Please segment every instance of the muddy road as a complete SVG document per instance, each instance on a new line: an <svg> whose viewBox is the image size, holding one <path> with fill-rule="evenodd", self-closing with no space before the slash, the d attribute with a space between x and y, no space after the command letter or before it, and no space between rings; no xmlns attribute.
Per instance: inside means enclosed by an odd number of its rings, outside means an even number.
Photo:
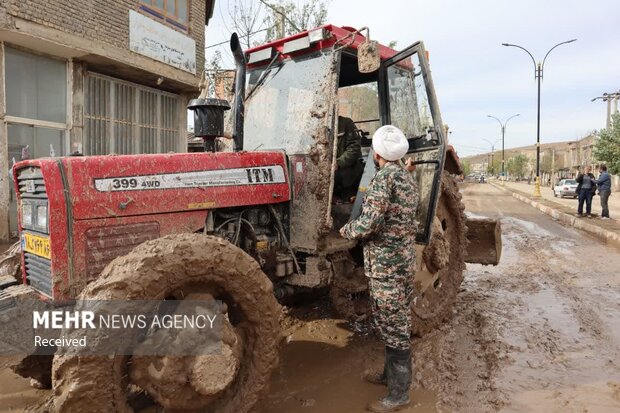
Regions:
<svg viewBox="0 0 620 413"><path fill-rule="evenodd" d="M469 213L499 217L502 221L504 251L501 264L495 268L469 264L454 312L454 318L439 330L414 342L414 387L411 394L413 405L406 412L620 412L620 251L605 246L589 236L555 222L549 217L487 184L473 184L462 188ZM305 320L288 329L288 336L282 352L281 363L272 380L271 391L258 408L259 413L346 413L363 412L365 404L382 394L383 388L362 382L361 377L365 369L379 366L381 361L381 344L364 334L354 333L342 320L318 319L328 311L320 301L305 310ZM46 396L47 392L31 389L26 381L18 378L5 368L0 368L0 412L21 411Z"/></svg>
<svg viewBox="0 0 620 413"><path fill-rule="evenodd" d="M504 251L501 264L495 268L469 264L454 312L454 318L440 330L415 341L415 374L412 398L414 405L405 412L620 412L620 251L605 246L593 238L555 222L549 217L487 184L474 184L462 188L467 209L471 213L502 218ZM272 391L262 407L261 413L332 412L362 412L366 403L381 394L382 389L359 380L366 367L380 365L380 345L367 337L352 336L335 321L316 321L305 325L293 335L285 348L280 369L272 381Z"/></svg>

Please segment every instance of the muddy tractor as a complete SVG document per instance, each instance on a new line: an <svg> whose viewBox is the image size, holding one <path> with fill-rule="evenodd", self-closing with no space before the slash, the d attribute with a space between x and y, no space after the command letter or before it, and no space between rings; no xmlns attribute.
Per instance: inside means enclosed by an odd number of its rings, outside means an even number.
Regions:
<svg viewBox="0 0 620 413"><path fill-rule="evenodd" d="M399 52L370 40L366 31L327 25L242 52L236 34L230 40L237 68L232 102L202 96L189 104L195 118L195 134L205 140L205 152L107 156L73 156L22 161L14 166L14 182L18 192L23 281L44 300L179 300L208 296L225 302L227 336L221 354L197 357L109 357L56 355L53 361L53 395L50 410L62 412L125 412L139 410L131 395L138 392L167 411L244 412L250 410L265 391L278 359L282 309L300 296L330 296L333 310L343 318L362 323L368 316L367 289L360 244L339 237L339 228L360 214L365 190L375 172L370 137L379 126L392 123L407 135L421 199L418 208L416 294L412 308L414 335L430 331L449 315L463 276L466 261L497 265L500 253L499 223L487 219L467 220L454 176L461 174L457 156L447 143L426 52L421 41ZM345 195L338 183L337 153L342 133L338 133L343 118L353 120L361 148L354 191ZM232 135L228 139L224 119L229 112ZM220 148L227 138L234 148L225 152Z"/></svg>

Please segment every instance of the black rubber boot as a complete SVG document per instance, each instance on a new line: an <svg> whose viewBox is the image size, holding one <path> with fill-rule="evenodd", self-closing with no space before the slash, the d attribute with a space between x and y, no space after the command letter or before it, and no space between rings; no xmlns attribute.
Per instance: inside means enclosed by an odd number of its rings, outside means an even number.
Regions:
<svg viewBox="0 0 620 413"><path fill-rule="evenodd" d="M387 385L387 365L388 363L387 346L384 351L385 352L384 359L384 363L382 371L379 372L375 371L367 372L364 376L364 380L372 384L381 385Z"/></svg>
<svg viewBox="0 0 620 413"><path fill-rule="evenodd" d="M387 367L386 371L388 390L388 395L371 404L367 408L370 412L381 413L394 412L410 406L409 391L411 385L412 377L411 350L399 350L387 347L386 349L387 361Z"/></svg>

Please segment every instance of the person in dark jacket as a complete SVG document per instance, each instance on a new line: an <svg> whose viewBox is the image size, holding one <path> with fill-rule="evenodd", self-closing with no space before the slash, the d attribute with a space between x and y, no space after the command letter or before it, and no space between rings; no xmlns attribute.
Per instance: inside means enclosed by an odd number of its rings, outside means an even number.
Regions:
<svg viewBox="0 0 620 413"><path fill-rule="evenodd" d="M603 219L608 219L611 217L609 215L608 200L611 193L611 177L607 170L607 165L601 165L599 169L600 174L598 179L595 181L598 188L602 210L601 217Z"/></svg>
<svg viewBox="0 0 620 413"><path fill-rule="evenodd" d="M591 172L591 167L587 166L585 169L585 173L579 173L576 179L577 184L578 182L577 192L579 200L578 207L578 216L583 216L583 207L584 201L586 204L586 216L591 218L591 213L592 199L594 194L596 190L596 181L594 176Z"/></svg>
<svg viewBox="0 0 620 413"><path fill-rule="evenodd" d="M340 116L338 118L338 139L336 159L336 167L334 193L341 201L348 202L352 196L356 195L360 179L363 173L363 165L360 159L362 157L361 146L361 142L355 124L352 119Z"/></svg>

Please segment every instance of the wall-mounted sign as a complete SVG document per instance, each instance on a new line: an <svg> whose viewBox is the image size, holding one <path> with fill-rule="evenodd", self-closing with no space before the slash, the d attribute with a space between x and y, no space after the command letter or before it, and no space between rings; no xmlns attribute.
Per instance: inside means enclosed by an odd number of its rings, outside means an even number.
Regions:
<svg viewBox="0 0 620 413"><path fill-rule="evenodd" d="M132 10L129 12L130 38L130 50L172 66L194 74L196 73L196 44L193 39L145 16Z"/></svg>

